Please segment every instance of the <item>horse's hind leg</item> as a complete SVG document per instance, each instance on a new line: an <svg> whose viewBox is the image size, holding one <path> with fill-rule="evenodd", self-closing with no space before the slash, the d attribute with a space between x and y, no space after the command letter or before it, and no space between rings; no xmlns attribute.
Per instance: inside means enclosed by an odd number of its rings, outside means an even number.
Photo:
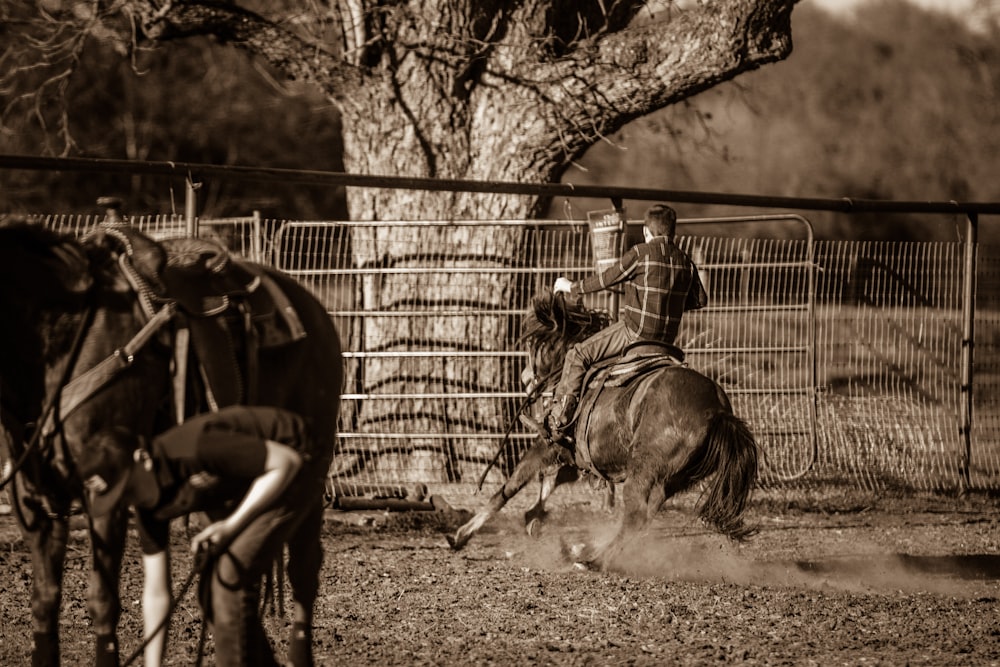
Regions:
<svg viewBox="0 0 1000 667"><path fill-rule="evenodd" d="M654 514L659 510L666 498L674 492L670 486L659 483L650 473L628 478L623 485L624 507L623 515L617 531L613 538L602 546L585 545L570 554L574 561L593 569L608 570L612 568L613 563L628 541L645 530Z"/></svg>
<svg viewBox="0 0 1000 667"><path fill-rule="evenodd" d="M447 538L450 545L455 551L463 548L471 538L484 524L504 507L508 501L530 482L537 478L539 474L554 467L563 467L567 462L568 454L564 448L544 442L539 442L528 451L502 487L491 497L486 506L456 531L455 535Z"/></svg>
<svg viewBox="0 0 1000 667"><path fill-rule="evenodd" d="M315 601L318 594L320 582L319 575L323 557L321 539L324 505L321 497L307 510L307 514L288 540L288 576L291 589L293 608L293 624L289 631L288 663L294 667L310 667L314 664L312 650L312 627Z"/></svg>

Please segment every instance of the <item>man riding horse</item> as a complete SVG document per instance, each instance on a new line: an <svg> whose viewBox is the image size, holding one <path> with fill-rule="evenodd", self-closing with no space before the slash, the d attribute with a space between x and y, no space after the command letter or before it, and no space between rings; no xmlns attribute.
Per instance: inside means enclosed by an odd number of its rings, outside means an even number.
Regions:
<svg viewBox="0 0 1000 667"><path fill-rule="evenodd" d="M560 277L555 284L554 291L566 293L575 298L583 294L609 289L624 283L625 298L621 319L571 347L566 354L562 372L547 414L542 423L535 426L542 436L557 444L571 447L570 428L587 370L600 361L618 356L636 343L649 342L673 348L684 311L705 308L708 298L695 265L688 255L675 244L676 212L664 203L649 207L645 215L643 231L645 242L634 246L623 254L618 263L599 273L576 282Z"/></svg>

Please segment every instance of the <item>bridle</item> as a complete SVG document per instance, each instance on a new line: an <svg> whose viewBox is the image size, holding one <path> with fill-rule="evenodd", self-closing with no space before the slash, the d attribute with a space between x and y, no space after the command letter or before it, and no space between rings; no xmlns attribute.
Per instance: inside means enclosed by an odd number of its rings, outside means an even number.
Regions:
<svg viewBox="0 0 1000 667"><path fill-rule="evenodd" d="M122 372L132 366L136 355L163 326L170 322L177 308L173 302L165 302L149 316L138 332L124 345L114 350L108 357L76 377L71 376L94 318L94 308L92 304L87 307L76 330L64 370L55 390L45 399L41 413L29 440L13 465L4 471L4 477L0 482L0 490L11 483L32 452L40 447L43 441L61 430L64 421L101 389L109 384ZM124 254L118 263L128 278L130 273L125 269ZM151 309L142 301L144 313L149 313ZM22 431L30 425L21 423Z"/></svg>

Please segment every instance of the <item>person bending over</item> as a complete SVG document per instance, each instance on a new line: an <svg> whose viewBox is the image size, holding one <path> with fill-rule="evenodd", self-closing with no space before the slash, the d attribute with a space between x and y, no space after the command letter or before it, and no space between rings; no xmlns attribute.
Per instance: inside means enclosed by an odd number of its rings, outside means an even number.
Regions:
<svg viewBox="0 0 1000 667"><path fill-rule="evenodd" d="M104 465L103 478L117 481L91 501L90 512L97 517L110 511L122 497L135 507L143 555L144 575L143 612L146 638L145 665L161 665L167 645L166 617L171 599L169 544L169 520L203 510L211 520L191 541L192 551L209 559L202 573L200 602L206 621L213 626L217 666L278 665L259 618L261 580L301 520L323 502L324 472L309 467L310 439L305 421L294 413L271 407L230 406L217 412L196 416L154 438L149 449L136 448L131 462L119 462L125 469L116 473L113 464ZM296 667L312 666L310 618L294 618L289 658ZM311 610L318 588L321 554L317 554L303 571L288 574L303 580L307 607Z"/></svg>

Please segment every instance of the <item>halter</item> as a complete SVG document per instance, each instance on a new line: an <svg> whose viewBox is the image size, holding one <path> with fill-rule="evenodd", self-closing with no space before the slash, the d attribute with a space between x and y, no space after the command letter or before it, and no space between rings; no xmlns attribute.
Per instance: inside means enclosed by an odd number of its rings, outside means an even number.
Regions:
<svg viewBox="0 0 1000 667"><path fill-rule="evenodd" d="M70 377L94 318L94 305L89 305L75 333L63 374L54 392L46 397L39 419L40 426L34 429L29 441L13 465L9 467L0 483L1 490L13 481L17 473L25 464L31 452L39 447L42 441L59 431L62 423L90 398L133 364L136 355L157 332L173 318L177 306L172 302L164 302L157 310L149 296L149 291L136 284L134 272L126 257L131 248L126 242L126 253L119 258L119 268L138 296L143 311L147 316L147 321L129 341L95 366L75 377ZM121 234L111 234L122 241ZM29 424L22 423L20 427L25 428Z"/></svg>

